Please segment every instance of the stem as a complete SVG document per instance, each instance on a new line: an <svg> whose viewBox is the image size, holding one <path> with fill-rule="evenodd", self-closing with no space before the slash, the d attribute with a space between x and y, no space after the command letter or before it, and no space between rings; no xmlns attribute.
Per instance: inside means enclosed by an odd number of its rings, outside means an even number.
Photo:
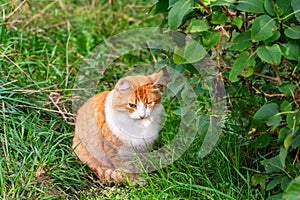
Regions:
<svg viewBox="0 0 300 200"><path fill-rule="evenodd" d="M283 97L286 95L284 94L270 94L263 92L265 91L260 91L256 88L253 86L252 85L252 89L257 93L255 94L262 94L267 97Z"/></svg>
<svg viewBox="0 0 300 200"><path fill-rule="evenodd" d="M277 78L275 78L279 85L282 85L282 82L279 74L277 68L272 65L272 67L275 73L276 77Z"/></svg>
<svg viewBox="0 0 300 200"><path fill-rule="evenodd" d="M198 1L200 4L200 5L204 7L209 14L213 14L212 13L208 6L204 4L202 0L198 0Z"/></svg>
<svg viewBox="0 0 300 200"><path fill-rule="evenodd" d="M295 12L291 13L280 20L284 20L295 14L300 12L300 10L296 10Z"/></svg>
<svg viewBox="0 0 300 200"><path fill-rule="evenodd" d="M276 78L269 76L257 73L254 72L253 75L264 78L274 81L278 82L276 81L278 81L277 78Z"/></svg>

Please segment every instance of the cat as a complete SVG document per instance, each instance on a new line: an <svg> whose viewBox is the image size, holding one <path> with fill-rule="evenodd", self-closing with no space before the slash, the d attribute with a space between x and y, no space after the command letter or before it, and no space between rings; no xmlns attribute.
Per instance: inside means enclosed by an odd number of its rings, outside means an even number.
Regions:
<svg viewBox="0 0 300 200"><path fill-rule="evenodd" d="M134 159L134 153L148 151L151 146L158 137L160 121L160 116L163 110L161 103L162 87L161 82L163 75L163 71L146 76L139 75L137 76L128 76L119 80L112 91L104 91L92 97L78 110L75 127L75 135L73 139L73 147L76 154L83 163L86 163L95 174L103 183L107 182L122 183L127 179L134 181L139 179L139 176L128 169L127 163Z"/></svg>

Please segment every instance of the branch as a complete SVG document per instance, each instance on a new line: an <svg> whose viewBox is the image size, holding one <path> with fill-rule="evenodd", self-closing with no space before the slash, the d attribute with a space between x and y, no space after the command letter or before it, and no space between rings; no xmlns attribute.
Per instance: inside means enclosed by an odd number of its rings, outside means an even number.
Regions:
<svg viewBox="0 0 300 200"><path fill-rule="evenodd" d="M280 76L276 67L272 65L272 67L275 73L276 77L276 79L279 85L282 85L282 82Z"/></svg>
<svg viewBox="0 0 300 200"><path fill-rule="evenodd" d="M54 0L56 1L53 1L49 4L42 10L38 13L34 15L34 16L29 19L30 20L26 22L24 26L25 28L31 23L38 18L42 16L43 16L44 13L56 3L59 3L59 0Z"/></svg>
<svg viewBox="0 0 300 200"><path fill-rule="evenodd" d="M257 73L254 72L253 75L264 78L274 81L278 82L277 78L276 78L269 76Z"/></svg>
<svg viewBox="0 0 300 200"><path fill-rule="evenodd" d="M3 21L7 21L7 19L9 19L13 14L14 16L14 13L18 11L20 8L21 6L22 8L23 4L27 1L25 0L23 1L10 13L5 17L4 15L3 19L4 17ZM5 13L4 14L5 16Z"/></svg>
<svg viewBox="0 0 300 200"><path fill-rule="evenodd" d="M277 82L278 82L279 86L280 84L281 86L282 82L280 78L279 74L276 68L274 69L276 77L273 77L261 74L254 72L253 75L267 79ZM230 69L231 71L232 67L226 66L225 66L224 65L223 69Z"/></svg>
<svg viewBox="0 0 300 200"><path fill-rule="evenodd" d="M270 94L263 92L265 91L260 91L256 88L253 86L252 85L252 89L257 93L255 94L262 94L267 97L283 97L286 95L284 94Z"/></svg>
<svg viewBox="0 0 300 200"><path fill-rule="evenodd" d="M198 1L200 4L200 5L204 7L209 14L213 14L212 13L208 6L204 4L202 0L198 0Z"/></svg>

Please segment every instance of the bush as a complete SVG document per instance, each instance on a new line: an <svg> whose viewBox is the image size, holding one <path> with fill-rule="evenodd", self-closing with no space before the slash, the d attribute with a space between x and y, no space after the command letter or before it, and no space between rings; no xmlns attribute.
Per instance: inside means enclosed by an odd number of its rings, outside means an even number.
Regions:
<svg viewBox="0 0 300 200"><path fill-rule="evenodd" d="M253 186L260 186L267 197L272 198L297 199L300 195L299 187L300 163L299 159L300 141L300 115L299 111L300 95L299 75L300 49L300 5L298 0L242 0L238 1L232 0L168 0L153 0L153 8L155 13L162 13L165 17L160 26L166 26L170 29L179 31L185 34L187 38L192 38L205 48L209 53L216 56L216 63L225 81L232 118L244 128L243 138L248 138L248 143L260 157L260 163L264 172L253 174L252 181ZM184 64L182 59L178 59L175 48L173 58L176 64ZM177 47L184 52L189 45Z"/></svg>

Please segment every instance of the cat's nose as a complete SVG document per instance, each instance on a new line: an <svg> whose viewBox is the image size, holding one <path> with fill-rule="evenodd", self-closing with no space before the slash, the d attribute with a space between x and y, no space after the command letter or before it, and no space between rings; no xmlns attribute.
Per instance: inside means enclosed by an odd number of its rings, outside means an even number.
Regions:
<svg viewBox="0 0 300 200"><path fill-rule="evenodd" d="M145 115L139 115L140 118L143 119L145 118Z"/></svg>

